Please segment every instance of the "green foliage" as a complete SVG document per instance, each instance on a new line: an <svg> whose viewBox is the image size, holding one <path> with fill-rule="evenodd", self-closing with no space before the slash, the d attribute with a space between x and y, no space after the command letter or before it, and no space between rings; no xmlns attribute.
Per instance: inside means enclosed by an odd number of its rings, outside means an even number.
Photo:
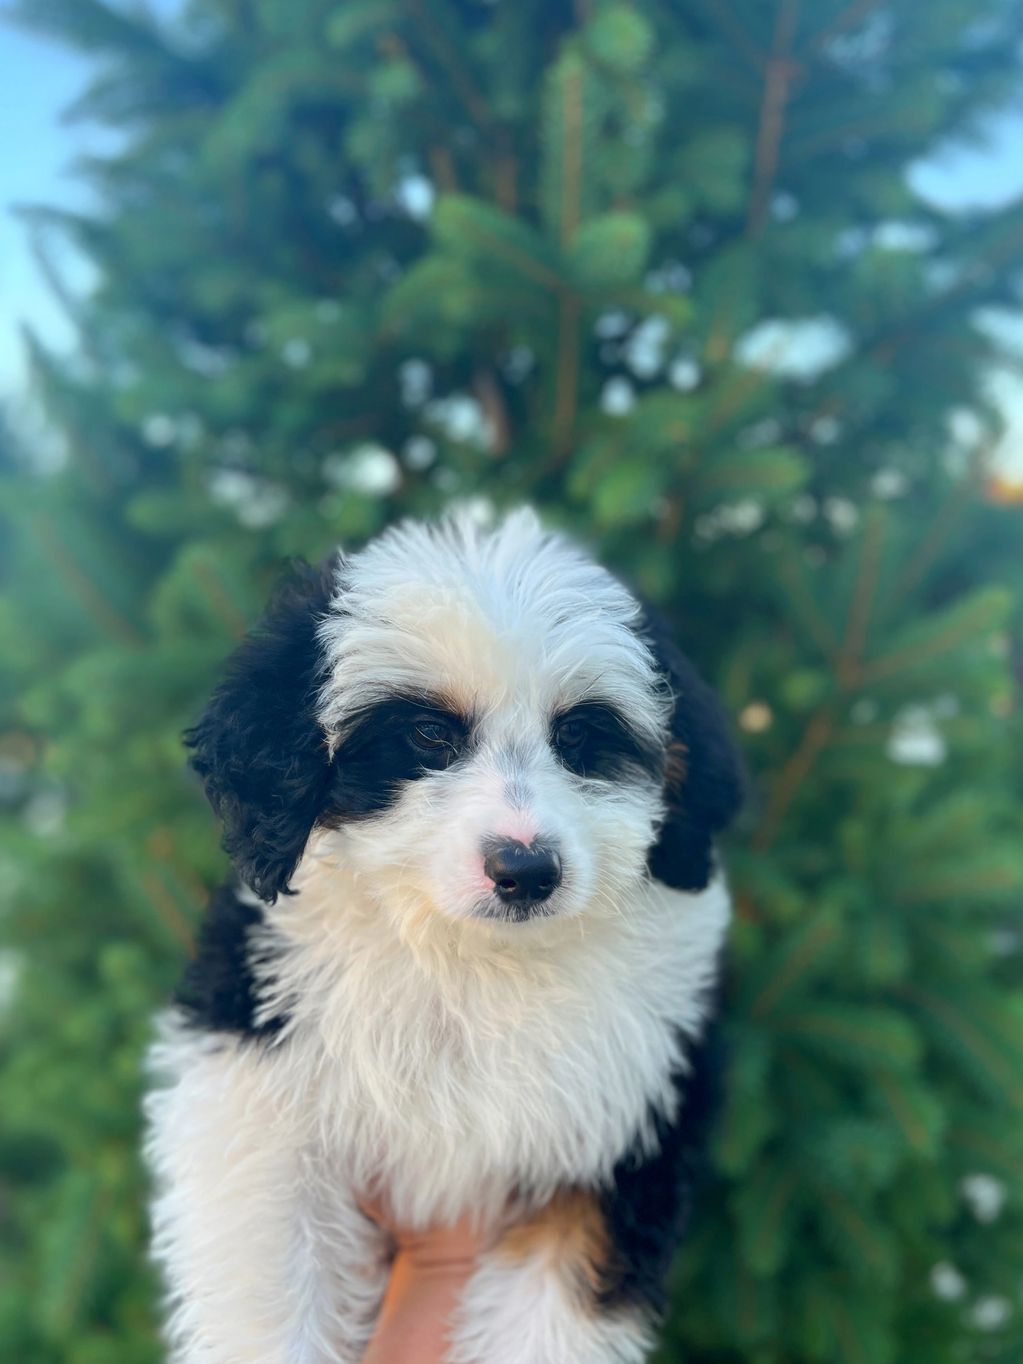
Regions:
<svg viewBox="0 0 1023 1364"><path fill-rule="evenodd" d="M727 853L737 908L731 971L728 1095L696 1231L676 1267L661 1359L716 1364L952 1364L1019 1360L1023 1338L1023 998L1019 792L1020 510L985 495L984 456L998 434L983 382L995 347L976 324L979 309L1020 306L1022 207L950 216L918 197L906 168L948 137L966 137L1019 86L1019 0L943 0L890 6L650 0L197 0L159 26L141 7L94 0L16 0L12 13L90 54L97 74L74 112L118 127L117 150L82 167L103 204L94 216L31 211L41 246L61 232L96 265L96 287L75 309L81 352L69 363L31 342L39 391L65 451L55 470L0 430L0 935L0 1344L23 1364L147 1363L158 1358L137 1146L141 1053L224 862L178 740L284 561L368 537L397 514L434 512L455 495L537 503L667 607L681 641L723 693L745 743L755 791ZM792 339L808 322L838 338L832 354Z"/></svg>

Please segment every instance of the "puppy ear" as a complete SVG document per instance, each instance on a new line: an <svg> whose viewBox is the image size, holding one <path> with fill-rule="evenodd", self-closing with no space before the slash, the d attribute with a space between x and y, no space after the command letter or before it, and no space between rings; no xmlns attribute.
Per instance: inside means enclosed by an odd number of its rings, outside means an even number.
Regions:
<svg viewBox="0 0 1023 1364"><path fill-rule="evenodd" d="M650 875L669 886L690 892L705 889L714 872L713 839L731 823L742 805L745 780L741 759L717 696L672 641L666 622L655 612L645 609L644 637L652 649L673 700L664 789L666 812L658 838L648 854Z"/></svg>
<svg viewBox="0 0 1023 1364"><path fill-rule="evenodd" d="M300 563L279 588L261 621L229 658L225 676L200 720L184 737L192 751L191 765L202 777L207 797L224 826L223 844L242 879L266 902L273 903L288 885L320 809L331 768L327 745L314 713L323 660L316 627L330 605L334 581L334 558L318 570Z"/></svg>

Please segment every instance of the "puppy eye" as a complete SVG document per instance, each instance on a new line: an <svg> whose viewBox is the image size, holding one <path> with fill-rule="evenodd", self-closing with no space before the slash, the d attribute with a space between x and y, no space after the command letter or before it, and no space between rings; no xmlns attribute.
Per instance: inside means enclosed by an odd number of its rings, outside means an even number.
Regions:
<svg viewBox="0 0 1023 1364"><path fill-rule="evenodd" d="M457 737L453 726L443 720L433 719L422 719L414 722L409 733L414 746L426 752L435 753L446 748L455 748Z"/></svg>
<svg viewBox="0 0 1023 1364"><path fill-rule="evenodd" d="M554 734L554 742L560 750L572 750L581 746L587 737L588 727L585 722L579 719L567 719L562 721L556 726Z"/></svg>

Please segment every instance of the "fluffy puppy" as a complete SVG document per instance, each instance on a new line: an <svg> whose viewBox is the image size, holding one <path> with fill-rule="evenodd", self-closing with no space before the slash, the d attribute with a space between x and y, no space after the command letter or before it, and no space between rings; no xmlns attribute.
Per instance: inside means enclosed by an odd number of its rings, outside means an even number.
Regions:
<svg viewBox="0 0 1023 1364"><path fill-rule="evenodd" d="M461 1301L451 1358L459 1364L624 1364L647 1357L668 1262L682 1230L714 1067L707 1030L729 902L711 844L736 811L740 786L737 762L714 696L618 580L524 510L487 529L464 517L392 528L359 553L298 574L229 661L226 677L188 740L239 877L209 905L198 947L154 1048L147 1151L155 1178L154 1249L169 1288L168 1335L175 1364L324 1364L361 1358L387 1278L387 1245L356 1204L366 1190L385 1191L403 1223L424 1224L470 1211L500 1232Z"/></svg>

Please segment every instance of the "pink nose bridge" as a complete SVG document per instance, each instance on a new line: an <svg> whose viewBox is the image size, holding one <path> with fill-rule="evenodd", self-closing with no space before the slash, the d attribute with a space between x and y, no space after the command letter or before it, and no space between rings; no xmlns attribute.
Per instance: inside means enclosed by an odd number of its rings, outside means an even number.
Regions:
<svg viewBox="0 0 1023 1364"><path fill-rule="evenodd" d="M519 843L528 849L536 840L539 832L534 823L513 818L506 821L499 821L499 826L493 830L493 835L498 838Z"/></svg>
<svg viewBox="0 0 1023 1364"><path fill-rule="evenodd" d="M497 746L492 758L493 765L478 793L479 806L474 824L485 844L516 843L529 850L537 842L547 842L553 835L549 827L545 827L543 810L538 806L537 795L530 777L529 764L532 756L529 750L514 743Z"/></svg>
<svg viewBox="0 0 1023 1364"><path fill-rule="evenodd" d="M528 848L536 841L540 834L539 823L532 811L533 793L521 770L517 771L516 754L508 754L510 769L502 792L505 809L495 821L495 826L490 832L496 837L518 843Z"/></svg>

